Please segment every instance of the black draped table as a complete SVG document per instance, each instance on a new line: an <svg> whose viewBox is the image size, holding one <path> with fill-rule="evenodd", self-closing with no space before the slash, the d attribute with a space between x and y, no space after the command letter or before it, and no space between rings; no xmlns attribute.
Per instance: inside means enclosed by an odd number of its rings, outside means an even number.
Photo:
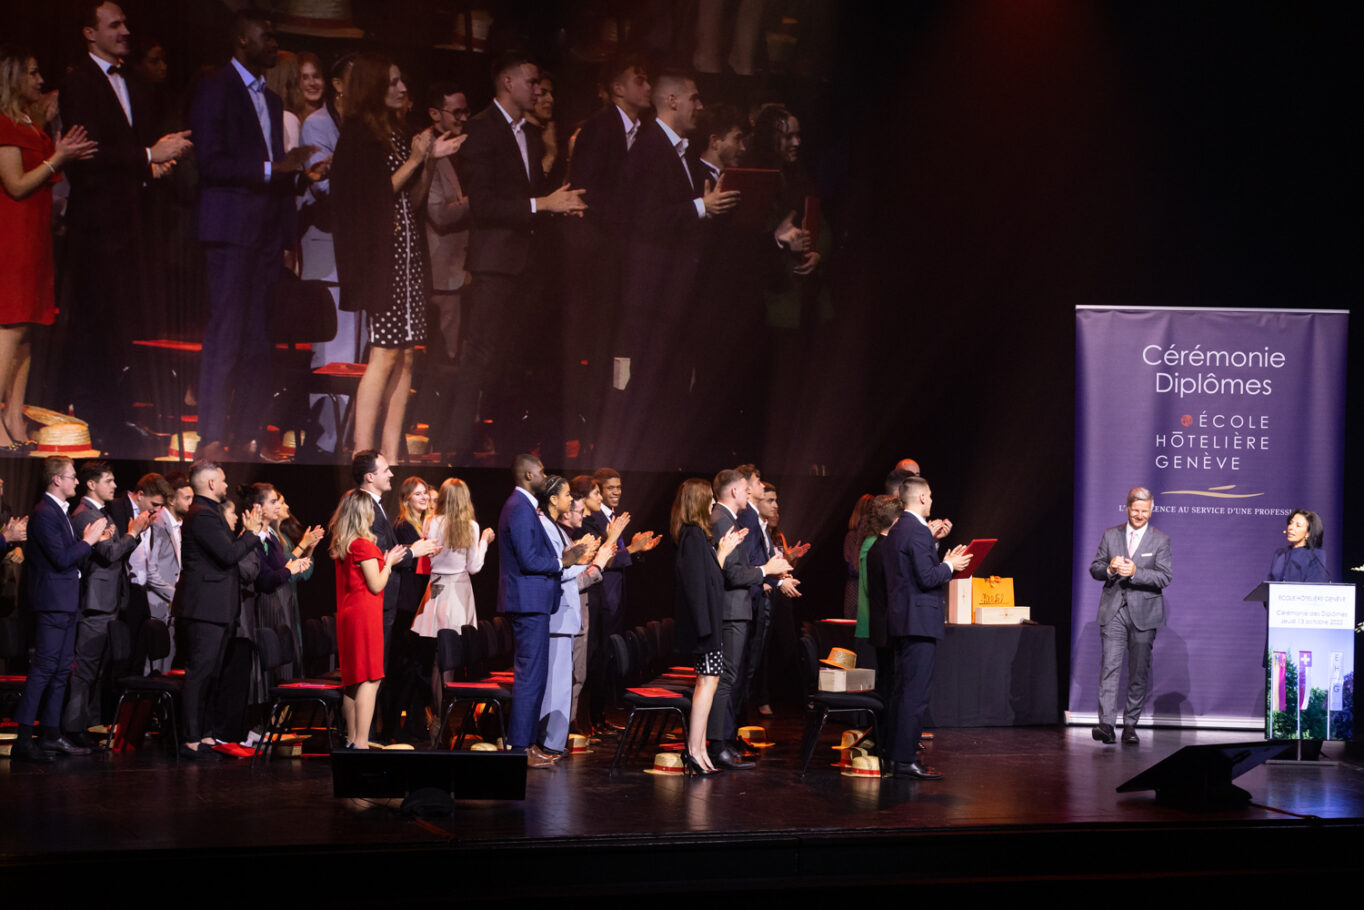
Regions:
<svg viewBox="0 0 1364 910"><path fill-rule="evenodd" d="M954 727L1058 724L1059 720L1055 626L1029 624L1025 625L948 625L937 647L933 685L925 727ZM825 620L814 625L823 656L831 645L853 649L852 622L844 620ZM870 665L859 658L859 666Z"/></svg>

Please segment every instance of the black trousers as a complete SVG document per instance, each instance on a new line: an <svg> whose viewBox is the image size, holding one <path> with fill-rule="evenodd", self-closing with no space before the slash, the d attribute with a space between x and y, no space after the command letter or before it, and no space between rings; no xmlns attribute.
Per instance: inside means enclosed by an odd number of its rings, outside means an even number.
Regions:
<svg viewBox="0 0 1364 910"><path fill-rule="evenodd" d="M231 630L236 624L210 622L181 617L176 622L181 637L180 648L186 653L185 680L182 697L182 735L185 742L194 742L214 733L208 722L209 709L221 674Z"/></svg>
<svg viewBox="0 0 1364 910"><path fill-rule="evenodd" d="M910 636L892 638L895 655L895 674L891 702L886 713L887 718L891 725L891 732L883 735L891 745L890 759L900 762L911 762L915 760L918 743L921 737L923 718L928 706L936 651L937 640L933 638Z"/></svg>
<svg viewBox="0 0 1364 910"><path fill-rule="evenodd" d="M724 619L721 632L721 647L723 666L707 723L707 739L714 741L731 741L737 735L736 689L741 685L744 653L753 622L749 620L738 620Z"/></svg>

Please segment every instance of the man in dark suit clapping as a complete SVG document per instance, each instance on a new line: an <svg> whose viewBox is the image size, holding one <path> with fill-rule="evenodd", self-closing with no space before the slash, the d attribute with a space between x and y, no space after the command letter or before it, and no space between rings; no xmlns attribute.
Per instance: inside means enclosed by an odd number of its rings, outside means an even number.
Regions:
<svg viewBox="0 0 1364 910"><path fill-rule="evenodd" d="M80 565L90 556L91 546L103 535L108 522L101 517L91 522L78 539L67 517L68 501L76 492L76 472L71 458L51 455L44 463L45 494L37 502L29 519L25 580L35 616L36 631L34 655L22 698L14 714L19 729L12 755L18 761L53 762L52 753L81 754L87 751L61 737L59 724L74 651L80 594ZM42 721L42 744L33 741L36 722Z"/></svg>
<svg viewBox="0 0 1364 910"><path fill-rule="evenodd" d="M894 776L923 780L940 779L942 773L921 764L916 755L931 687L937 640L944 636L946 587L955 572L966 568L972 557L959 545L939 559L936 541L951 531L950 521L929 521L932 504L931 487L921 476L908 476L900 485L900 498L906 509L887 537L884 569L887 601L887 632L894 650L894 684L887 712L891 725L889 757Z"/></svg>
<svg viewBox="0 0 1364 910"><path fill-rule="evenodd" d="M205 724L206 711L221 673L226 650L240 613L240 581L238 565L251 551L262 549L258 534L263 520L259 504L242 514L242 524L248 532L234 539L219 506L228 493L224 470L214 462L195 462L189 474L194 497L181 530L182 569L177 585L173 608L183 651L187 652L184 690L182 700L184 742L180 745L181 756L197 760L217 760L212 734Z"/></svg>
<svg viewBox="0 0 1364 910"><path fill-rule="evenodd" d="M565 185L550 191L540 167L544 148L539 129L525 122L525 112L532 110L539 93L539 68L522 54L507 53L493 65L494 103L469 120L456 169L469 202L470 229L466 266L472 277L466 293L468 321L460 373L453 391L443 448L467 456L471 450L478 398L529 396L530 390L523 387L526 367L535 368L534 347L524 342L532 336L537 295L535 231L548 213L579 213L586 209L581 193ZM518 407L530 404L529 400L517 400Z"/></svg>

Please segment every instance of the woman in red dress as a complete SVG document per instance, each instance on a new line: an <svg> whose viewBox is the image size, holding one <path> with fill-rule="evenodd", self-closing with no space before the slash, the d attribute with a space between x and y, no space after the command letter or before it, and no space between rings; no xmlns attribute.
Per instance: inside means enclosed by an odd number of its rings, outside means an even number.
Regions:
<svg viewBox="0 0 1364 910"><path fill-rule="evenodd" d="M30 354L27 332L29 323L48 325L54 322L53 261L51 228L52 188L59 180L58 174L67 161L90 158L98 147L78 124L54 140L43 130L56 105L46 103L42 93L43 81L34 58L24 50L9 45L0 48L0 181L5 189L0 195L0 250L4 250L5 266L0 272L0 398L4 403L3 420L0 424L0 451L16 451L30 447L23 410Z"/></svg>
<svg viewBox="0 0 1364 910"><path fill-rule="evenodd" d="M389 579L391 567L406 555L407 547L396 546L385 553L381 552L370 529L374 519L374 500L363 490L351 490L343 498L329 525L330 554L335 562L337 601L337 635L343 687L343 714L347 730L347 748L367 749L377 690L383 674L383 592Z"/></svg>

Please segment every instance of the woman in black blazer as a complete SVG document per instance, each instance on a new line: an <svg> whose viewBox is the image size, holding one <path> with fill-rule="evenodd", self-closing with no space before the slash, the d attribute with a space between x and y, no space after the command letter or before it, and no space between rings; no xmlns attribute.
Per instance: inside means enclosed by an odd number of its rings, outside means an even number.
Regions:
<svg viewBox="0 0 1364 910"><path fill-rule="evenodd" d="M678 490L672 508L670 526L672 537L677 546L675 569L677 651L690 651L696 655L696 674L687 747L682 757L688 774L717 774L706 749L707 720L722 668L721 641L724 582L720 566L748 532L732 528L713 548L710 542L710 512L713 500L711 483L695 477L684 482Z"/></svg>

